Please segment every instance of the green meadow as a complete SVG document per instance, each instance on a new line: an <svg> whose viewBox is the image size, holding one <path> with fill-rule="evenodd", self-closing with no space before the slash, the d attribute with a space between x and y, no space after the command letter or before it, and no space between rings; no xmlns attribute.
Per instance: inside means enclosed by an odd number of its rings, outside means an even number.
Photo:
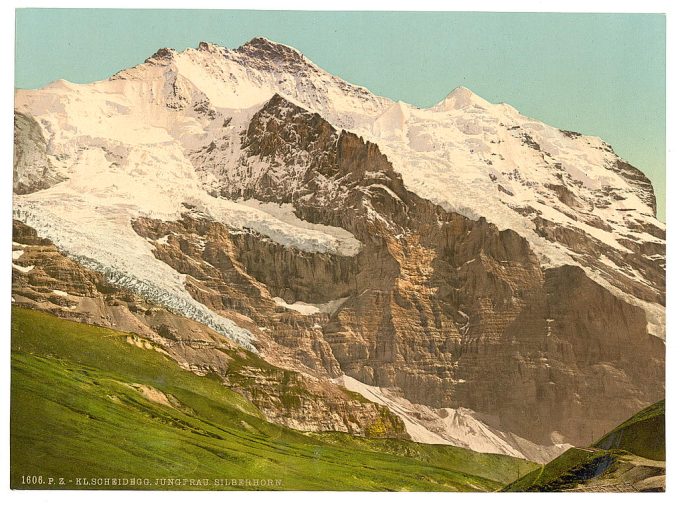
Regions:
<svg viewBox="0 0 680 507"><path fill-rule="evenodd" d="M665 400L661 400L639 412L618 426L588 448L571 448L547 464L536 469L505 487L504 491L561 491L573 488L590 480L609 474L615 474L621 462L639 457L657 461L665 461Z"/></svg>

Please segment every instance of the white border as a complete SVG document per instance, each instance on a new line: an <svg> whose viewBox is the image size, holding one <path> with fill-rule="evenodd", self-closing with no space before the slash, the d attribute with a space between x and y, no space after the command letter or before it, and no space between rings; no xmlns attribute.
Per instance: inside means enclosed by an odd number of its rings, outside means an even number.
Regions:
<svg viewBox="0 0 680 507"><path fill-rule="evenodd" d="M674 91L679 89L678 72L678 9L672 0L627 1L621 0L579 0L547 2L539 0L506 1L500 0L459 0L455 1L431 0L382 2L375 0L347 0L326 4L317 1L289 0L282 2L259 0L235 0L226 2L199 0L184 2L173 0L126 0L94 2L79 0L44 1L12 0L3 2L0 8L0 53L2 61L0 124L0 150L3 169L0 178L0 257L7 259L0 262L0 331L2 343L0 417L3 433L0 472L0 497L5 505L67 505L71 507L96 504L100 506L141 505L186 506L188 502L199 502L216 506L240 504L278 506L309 504L330 507L383 502L398 506L424 502L451 505L460 502L489 505L494 503L532 505L565 505L616 502L619 506L638 505L645 501L666 505L680 503L680 467L676 466L678 455L678 430L667 432L668 474L667 493L659 495L618 494L613 498L608 494L485 494L415 493L389 494L374 493L218 492L131 492L9 491L9 341L11 266L9 257L11 249L11 216L12 118L14 87L14 9L22 7L119 8L187 8L289 10L432 10L544 12L654 12L667 14L667 220L668 225L667 320L667 427L677 428L678 375L677 370L678 334L677 289L680 285L680 270L676 267L680 237L677 231L679 207L672 190L678 189L678 100Z"/></svg>

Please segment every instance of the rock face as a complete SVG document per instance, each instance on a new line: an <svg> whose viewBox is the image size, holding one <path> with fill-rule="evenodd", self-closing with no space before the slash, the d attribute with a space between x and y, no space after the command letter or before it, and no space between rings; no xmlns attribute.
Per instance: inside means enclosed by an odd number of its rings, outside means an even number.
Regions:
<svg viewBox="0 0 680 507"><path fill-rule="evenodd" d="M13 189L15 193L24 194L49 187L63 180L59 175L47 155L47 143L37 122L31 117L15 111L14 124L14 156L13 179Z"/></svg>
<svg viewBox="0 0 680 507"><path fill-rule="evenodd" d="M154 338L176 361L198 372L215 371L254 401L269 418L300 429L340 430L363 434L399 435L405 427L387 408L359 401L329 380L344 376L384 389L427 414L475 414L482 426L536 445L585 445L616 423L664 396L665 226L656 220L653 189L642 173L622 160L601 140L559 130L522 116L508 105L492 105L465 89L458 89L434 108L423 110L375 96L322 71L294 49L259 38L233 51L203 42L196 51L160 50L143 64L94 85L57 84L18 96L18 152L44 154L20 161L17 180L33 182L15 202L16 242L34 246L16 258L14 293L17 303L37 305L66 317L109 325ZM218 352L236 328L241 344L259 352L263 365L248 351L249 365L230 375L234 345L228 359ZM43 95L58 99L64 114L43 118L34 104ZM47 287L79 297L75 309L68 298L46 291ZM180 346L196 334L205 347ZM101 127L80 120L87 115L103 118Z"/></svg>
<svg viewBox="0 0 680 507"><path fill-rule="evenodd" d="M236 236L235 255L249 273L290 302L348 298L323 328L323 342L327 343L342 372L367 384L399 388L409 400L437 407L467 407L487 416L491 423L536 442L548 445L558 432L567 442L586 443L609 426L612 418L623 418L643 403L663 395L664 342L647 334L645 311L619 299L590 279L580 266L543 269L528 242L512 231L500 231L482 219L475 221L447 212L409 192L377 147L345 132L336 132L322 119L276 96L254 115L244 137L245 157L260 156L271 168L245 188L234 189L227 173L222 193L231 198L243 196L264 201L293 202L298 215L307 221L343 227L353 233L365 246L355 259L310 256L300 259L248 234ZM580 244L600 254L608 250L582 238ZM296 172L279 172L278 167L296 167ZM656 265L648 261L647 271L654 273ZM659 283L664 273L656 269ZM640 356L650 359L640 364Z"/></svg>

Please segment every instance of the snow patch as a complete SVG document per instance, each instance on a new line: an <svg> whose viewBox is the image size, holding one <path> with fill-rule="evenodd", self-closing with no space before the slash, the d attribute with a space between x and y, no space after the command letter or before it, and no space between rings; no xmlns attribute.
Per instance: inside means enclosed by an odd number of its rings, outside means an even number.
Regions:
<svg viewBox="0 0 680 507"><path fill-rule="evenodd" d="M343 228L308 222L297 217L293 205L289 203L282 204L263 202L253 199L237 202L244 206L264 213L273 219L290 226L291 236L302 237L304 233L308 235L308 245L303 246L292 241L288 241L284 238L278 239L281 244L294 246L303 250L309 250L315 248L312 243L319 245L326 245L326 250L345 256L354 256L361 250L362 244L349 232Z"/></svg>
<svg viewBox="0 0 680 507"><path fill-rule="evenodd" d="M512 433L496 430L480 420L473 410L465 408L448 408L436 409L413 403L392 393L386 389L368 385L344 374L336 382L349 390L360 394L370 401L385 406L402 419L408 433L414 441L423 443L449 445L467 448L479 452L501 454L522 458L541 463L546 463L572 446L563 442L557 442L551 446L545 446L534 443Z"/></svg>
<svg viewBox="0 0 680 507"><path fill-rule="evenodd" d="M278 297L274 297L273 299L276 305L285 308L292 310L304 315L310 315L314 314L319 313L319 309L317 306L300 301L290 304L286 303L286 301Z"/></svg>
<svg viewBox="0 0 680 507"><path fill-rule="evenodd" d="M300 301L290 304L281 298L275 296L273 299L276 305L282 307L292 310L304 315L311 315L319 313L331 314L335 313L348 298L342 298L324 303L308 303Z"/></svg>

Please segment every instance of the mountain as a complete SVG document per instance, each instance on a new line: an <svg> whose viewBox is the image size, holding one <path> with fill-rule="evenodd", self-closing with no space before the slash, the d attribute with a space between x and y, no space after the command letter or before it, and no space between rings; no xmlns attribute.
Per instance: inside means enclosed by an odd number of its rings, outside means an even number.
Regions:
<svg viewBox="0 0 680 507"><path fill-rule="evenodd" d="M282 401L267 407L269 397L252 389L244 394L273 420L297 428L367 433L366 423L346 424L340 416L329 428L324 421L346 398L344 387L368 395L372 404L353 409L373 415L379 406L397 415L413 440L454 444L546 462L572 445L587 445L599 434L664 395L665 317L665 226L656 219L655 197L649 180L599 139L558 129L526 117L507 104L492 104L461 87L429 110L380 97L325 72L293 48L258 38L234 50L206 43L181 52L163 48L139 65L102 81L81 85L59 80L39 90L16 90L15 121L13 297L16 304L45 310L63 317L142 334L190 371L215 373L229 383L223 348L225 338L274 367L290 371L318 394L315 403L282 415Z"/></svg>
<svg viewBox="0 0 680 507"><path fill-rule="evenodd" d="M661 400L641 411L617 427L587 449L573 448L539 469L532 471L523 477L505 487L503 491L573 491L608 492L665 491L665 401Z"/></svg>

